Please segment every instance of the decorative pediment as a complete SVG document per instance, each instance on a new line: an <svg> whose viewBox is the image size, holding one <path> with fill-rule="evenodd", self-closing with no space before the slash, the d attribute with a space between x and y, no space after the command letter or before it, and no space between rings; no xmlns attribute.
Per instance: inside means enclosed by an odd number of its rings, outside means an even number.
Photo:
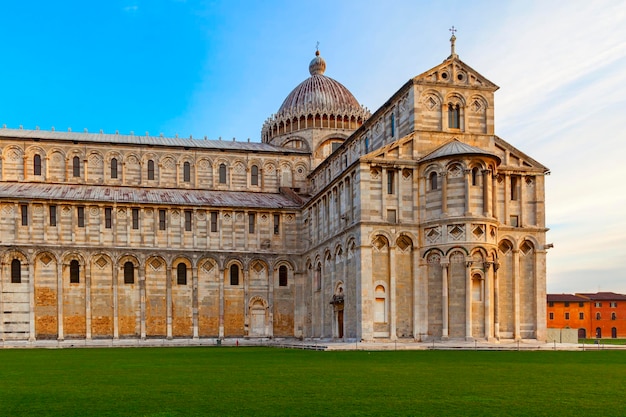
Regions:
<svg viewBox="0 0 626 417"><path fill-rule="evenodd" d="M458 87L482 88L493 91L496 91L499 87L473 69L458 58L449 58L439 65L415 77L414 82L418 84L433 85L448 85Z"/></svg>

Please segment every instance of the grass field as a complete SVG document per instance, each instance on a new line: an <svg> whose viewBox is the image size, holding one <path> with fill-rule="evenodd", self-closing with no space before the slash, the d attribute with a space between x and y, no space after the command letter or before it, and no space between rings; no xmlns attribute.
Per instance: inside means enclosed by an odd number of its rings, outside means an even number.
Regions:
<svg viewBox="0 0 626 417"><path fill-rule="evenodd" d="M293 416L418 415L441 416L585 416L589 415L626 416L624 389L626 383L626 352L605 350L581 352L544 351L540 352L430 351L369 352L363 351L322 352L263 348L212 348L42 349L20 350L0 350L0 415L128 416L274 415Z"/></svg>

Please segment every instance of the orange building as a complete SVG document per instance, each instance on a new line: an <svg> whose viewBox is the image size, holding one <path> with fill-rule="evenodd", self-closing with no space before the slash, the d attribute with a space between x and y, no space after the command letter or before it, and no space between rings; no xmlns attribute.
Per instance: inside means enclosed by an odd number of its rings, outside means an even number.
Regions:
<svg viewBox="0 0 626 417"><path fill-rule="evenodd" d="M585 338L590 334L588 330L589 328L590 306L589 299L580 296L569 294L548 294L547 299L548 303L547 308L547 327L560 329L565 328L571 328L578 329L578 338Z"/></svg>
<svg viewBox="0 0 626 417"><path fill-rule="evenodd" d="M576 295L589 299L590 309L590 320L587 333L589 337L602 338L626 338L626 295L609 292L601 292L597 293L581 293Z"/></svg>
<svg viewBox="0 0 626 417"><path fill-rule="evenodd" d="M609 292L601 292L597 293L555 294L547 294L547 328L571 328L578 329L578 338L626 338L626 295Z"/></svg>

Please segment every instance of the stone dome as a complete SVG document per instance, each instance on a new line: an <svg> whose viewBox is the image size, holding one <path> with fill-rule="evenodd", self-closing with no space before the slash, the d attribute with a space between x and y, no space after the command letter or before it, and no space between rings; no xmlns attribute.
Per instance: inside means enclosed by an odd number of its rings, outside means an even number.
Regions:
<svg viewBox="0 0 626 417"><path fill-rule="evenodd" d="M264 124L262 131L262 140L267 143L273 137L303 129L315 127L332 127L351 128L355 129L363 123L370 115L369 111L361 105L347 88L337 81L324 75L326 68L326 61L320 56L319 49L309 65L310 76L291 91L280 107L277 113L268 118ZM317 117L340 122L327 122L326 124L308 123L312 116L313 120ZM302 123L297 122L303 119Z"/></svg>
<svg viewBox="0 0 626 417"><path fill-rule="evenodd" d="M349 90L343 85L337 81L324 75L326 64L325 60L319 55L319 51L317 51L316 56L311 62L309 66L309 71L311 76L297 86L287 97L279 109L277 115L296 112L300 110L309 111L314 110L335 113L339 110L343 112L350 109L357 111L361 110L361 106Z"/></svg>

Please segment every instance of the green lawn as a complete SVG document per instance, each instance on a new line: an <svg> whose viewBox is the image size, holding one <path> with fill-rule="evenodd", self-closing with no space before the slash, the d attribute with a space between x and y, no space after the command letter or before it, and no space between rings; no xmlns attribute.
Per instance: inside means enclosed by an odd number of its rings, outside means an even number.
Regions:
<svg viewBox="0 0 626 417"><path fill-rule="evenodd" d="M352 415L509 416L601 415L625 416L626 412L623 389L626 384L626 351L593 350L584 352L472 351L323 352L261 348L212 348L193 348L59 349L0 350L0 415L118 416L271 415L295 416L316 415L348 416Z"/></svg>

